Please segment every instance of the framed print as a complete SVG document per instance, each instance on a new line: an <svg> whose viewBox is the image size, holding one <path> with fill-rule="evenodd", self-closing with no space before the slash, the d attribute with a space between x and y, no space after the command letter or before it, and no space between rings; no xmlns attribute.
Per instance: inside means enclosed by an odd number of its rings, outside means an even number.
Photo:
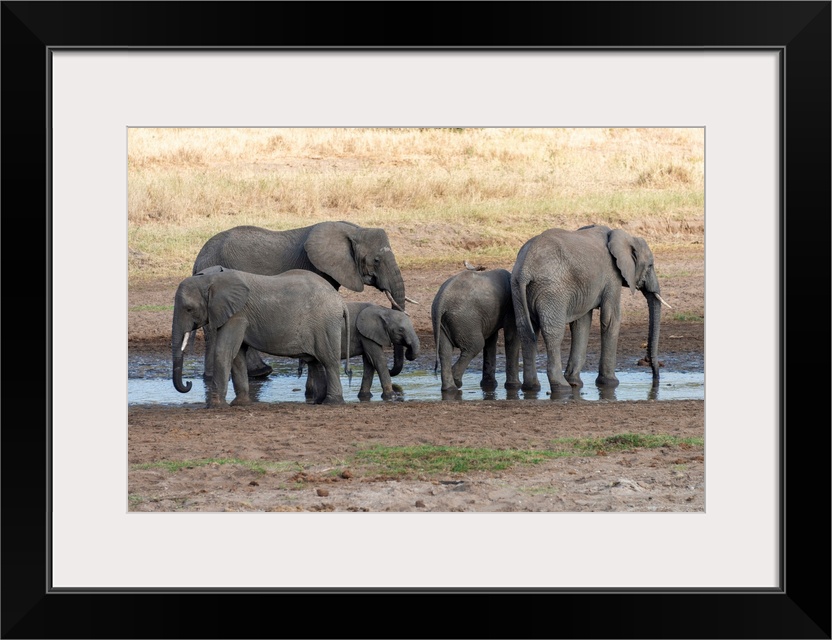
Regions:
<svg viewBox="0 0 832 640"><path fill-rule="evenodd" d="M551 635L573 637L829 637L829 429L815 427L818 393L787 394L786 380L811 379L819 347L795 342L797 291L806 291L801 262L813 271L828 269L830 197L830 2L409 4L420 9L393 39L365 26L381 5L331 3L333 21L320 23L321 5L293 3L2 3L4 163L7 308L23 302L25 314L5 313L6 328L29 324L47 338L42 352L6 331L7 420L3 434L3 637L254 637L276 635L270 609L305 596L322 596L339 610L382 594L409 623L409 635L436 636L435 625L418 619L419 604L456 620L453 597L495 598L513 621L469 623L474 635L515 637L538 634L517 615L530 598L570 612ZM229 438L222 411L203 412L199 405L126 428L124 371L132 366L124 349L132 269L160 267L143 242L165 243L166 258L189 275L194 247L176 231L149 239L137 233L129 216L187 216L190 203L218 202L203 237L232 225L257 226L262 221L237 188L245 165L276 162L304 144L292 166L259 167L246 177L286 212L285 230L307 225L301 182L350 229L350 211L374 208L380 216L398 192L415 201L425 189L460 189L459 210L409 210L388 242L404 265L419 265L436 234L452 235L454 220L490 222L478 203L485 187L465 165L447 160L454 143L474 166L486 147L505 176L512 172L510 147L469 140L470 129L529 141L536 131L566 132L597 152L581 183L598 182L601 165L626 166L630 156L608 153L602 140L639 141L642 157L660 158L659 145L684 148L679 160L659 160L633 175L648 196L634 204L620 194L606 196L617 208L600 222L626 226L628 206L661 209L662 184L698 184L694 166L702 167L700 197L673 192L704 210L704 396L690 405L704 417L703 452L659 464L667 508L546 507L565 499L530 482L523 495L535 508L476 509L480 496L432 511L420 493L406 509L327 513L327 478L345 478L346 457L335 450L313 484L301 463L293 481L314 494L316 508L268 509L257 503L258 479L242 462L261 460L295 436L313 448L324 418L246 449L243 427ZM418 174L407 188L393 181L358 200L374 160L367 140L340 134L346 131L385 131L377 146L391 149L414 130L436 135L430 152L442 182ZM170 488L174 478L127 457L138 437L158 464L180 464L195 474L235 463L240 495L201 512L193 495ZM578 171L566 144L537 153L552 185L545 213L565 226L584 224L552 210L562 200L595 212L602 207L579 199L567 175ZM375 399L334 411L300 402L295 417L362 415L371 430L402 423L409 403ZM484 232L459 239L459 247L499 264L501 247ZM515 192L502 184L494 219L515 222L509 206L528 200L531 181ZM357 277L379 304L397 306L373 274L369 258ZM620 457L622 471L606 484L642 493ZM435 404L445 416L423 419L435 429L467 403ZM409 299L413 324L427 319L429 299ZM181 302L150 297L147 309L176 314ZM631 405L662 413L663 389ZM343 625L334 617L311 636L343 637ZM142 492L129 490L139 471L162 479ZM489 27L468 31L463 17L474 9ZM252 161L247 151L265 146L285 151ZM401 152L395 177L418 164ZM24 279L8 277L17 262L27 265ZM188 166L179 174L134 169ZM329 239L304 250L330 251L337 241ZM462 488L438 481L433 495ZM199 438L205 445L193 454L184 443ZM190 146L170 144L171 135L191 140Z"/></svg>

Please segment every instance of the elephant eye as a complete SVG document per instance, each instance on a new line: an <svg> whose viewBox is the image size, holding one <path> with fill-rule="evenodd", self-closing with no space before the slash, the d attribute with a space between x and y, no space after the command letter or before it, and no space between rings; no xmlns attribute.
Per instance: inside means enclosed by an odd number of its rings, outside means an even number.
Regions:
<svg viewBox="0 0 832 640"><path fill-rule="evenodd" d="M373 261L375 265L381 264L380 263L380 258L377 256L376 256Z"/></svg>

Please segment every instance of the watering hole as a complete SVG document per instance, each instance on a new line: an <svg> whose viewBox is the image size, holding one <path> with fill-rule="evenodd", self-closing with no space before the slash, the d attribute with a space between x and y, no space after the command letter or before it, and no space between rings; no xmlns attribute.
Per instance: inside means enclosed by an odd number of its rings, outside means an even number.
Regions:
<svg viewBox="0 0 832 640"><path fill-rule="evenodd" d="M501 353L497 358L497 387L492 393L480 389L482 359L477 357L472 361L462 379L463 387L456 393L442 396L440 376L434 374L434 358L421 356L412 362L406 362L401 373L392 382L404 390L397 401L474 400L553 400L620 401L647 400L666 401L704 399L704 362L700 353L663 355L660 383L654 388L649 367L629 366L620 361L616 374L620 383L615 389L599 389L594 382L598 372L588 365L581 375L584 386L566 391L551 398L548 392L545 355L540 355L536 364L542 391L535 393L504 390L505 363ZM206 401L206 386L202 379L202 362L200 358L185 358L183 381L192 383L191 392L183 394L176 391L172 384L170 352L153 353L131 354L128 361L128 405L204 405ZM261 402L306 402L304 391L307 372L306 367L298 378L297 360L264 356L264 360L274 368L273 373L264 379L249 380L249 392L252 399ZM360 357L351 358L352 382L342 370L341 378L344 401L357 402L363 368ZM369 402L382 402L380 385L376 375L371 391L373 395ZM234 400L233 387L229 381L227 401Z"/></svg>

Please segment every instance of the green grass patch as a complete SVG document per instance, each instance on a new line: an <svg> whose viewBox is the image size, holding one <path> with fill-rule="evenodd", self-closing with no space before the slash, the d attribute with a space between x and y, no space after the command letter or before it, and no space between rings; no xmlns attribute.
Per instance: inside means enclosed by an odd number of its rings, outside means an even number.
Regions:
<svg viewBox="0 0 832 640"><path fill-rule="evenodd" d="M681 445L704 446L704 438L681 438L666 434L641 434L623 433L601 438L564 438L553 441L557 448L573 452L579 455L592 455L600 453L608 453L641 448L673 447Z"/></svg>
<svg viewBox="0 0 832 640"><path fill-rule="evenodd" d="M704 322L704 318L696 314L680 313L676 313L671 316L673 320L681 322L696 322L700 323Z"/></svg>
<svg viewBox="0 0 832 640"><path fill-rule="evenodd" d="M556 495L560 493L560 489L556 487L548 486L544 486L526 487L524 486L519 488L520 491L526 494L531 495L548 495L552 496Z"/></svg>
<svg viewBox="0 0 832 640"><path fill-rule="evenodd" d="M375 467L377 472L393 475L455 473L466 473L476 471L497 471L506 470L518 464L533 465L555 457L561 457L570 453L558 451L528 450L504 450L424 445L405 447L375 447L356 453L355 460Z"/></svg>
<svg viewBox="0 0 832 640"><path fill-rule="evenodd" d="M665 434L639 434L624 433L600 438L564 438L553 440L551 448L545 450L499 449L425 445L402 447L376 446L359 451L348 459L339 460L336 466L326 470L327 477L339 476L346 467L362 475L400 476L456 474L505 471L519 465L535 465L554 458L601 455L633 449L684 446L704 446L704 438L682 438ZM209 458L197 460L168 460L132 465L131 470L163 469L171 473L211 465L234 465L243 467L257 473L303 471L305 467L296 461L269 461L232 458ZM527 489L529 493L557 493L557 488L536 487ZM304 480L297 480L282 488L299 489L306 487ZM133 502L141 499L131 498Z"/></svg>

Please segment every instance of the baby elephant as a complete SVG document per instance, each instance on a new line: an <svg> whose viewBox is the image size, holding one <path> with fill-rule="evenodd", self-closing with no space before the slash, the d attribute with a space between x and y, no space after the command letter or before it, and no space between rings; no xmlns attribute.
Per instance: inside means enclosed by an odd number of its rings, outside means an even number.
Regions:
<svg viewBox="0 0 832 640"><path fill-rule="evenodd" d="M388 400L395 397L390 374L387 367L387 358L383 352L383 348L396 345L404 347L406 359L412 361L418 356L420 345L418 337L410 319L404 312L371 303L361 302L348 302L347 306L352 325L350 339L345 332L342 337L342 345L346 345L348 340L350 345L349 353L342 347L341 357L345 358L361 355L363 359L363 376L358 396L359 400L372 398L371 388L376 372L382 387L382 398ZM306 385L306 396L313 398L318 382L310 370Z"/></svg>
<svg viewBox="0 0 832 640"><path fill-rule="evenodd" d="M483 353L481 388L486 391L493 391L498 384L495 377L498 330L503 329L506 357L506 389L516 389L520 388L519 371L519 356L520 344L517 338L510 280L510 272L504 269L474 270L466 264L467 270L451 277L442 284L433 301L431 311L434 338L436 345L436 366L441 368L442 392L455 391L462 386L462 377L471 360L479 353ZM452 353L455 348L461 349L457 361L451 365Z"/></svg>
<svg viewBox="0 0 832 640"><path fill-rule="evenodd" d="M346 341L350 339L350 317L344 298L322 277L308 270L292 270L273 276L259 275L213 266L181 281L176 293L172 329L173 385L183 394L191 389L191 383L183 384L182 377L183 356L190 333L204 326L211 336L210 347L205 356L213 361L213 372L208 395L208 407L225 407L229 373L236 393L233 405L250 403L246 356L249 348L275 355L301 359L323 379L315 403L344 403L339 367L342 350L342 328L346 331Z"/></svg>

